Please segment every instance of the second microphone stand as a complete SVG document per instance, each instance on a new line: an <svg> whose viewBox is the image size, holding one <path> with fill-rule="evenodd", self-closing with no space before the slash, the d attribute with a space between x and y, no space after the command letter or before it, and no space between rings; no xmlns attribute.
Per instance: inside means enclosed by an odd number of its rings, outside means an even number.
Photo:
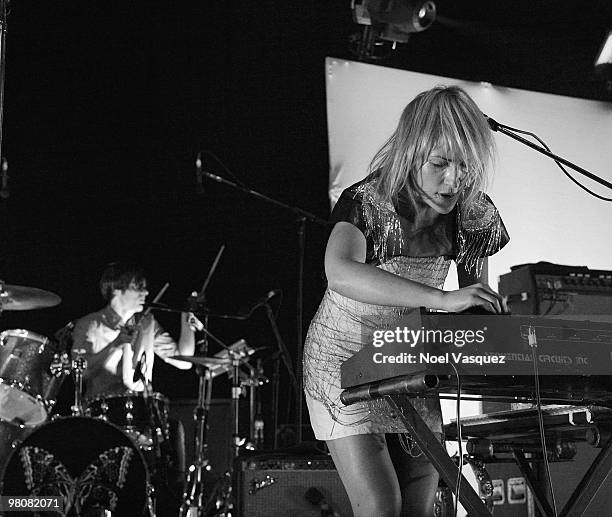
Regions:
<svg viewBox="0 0 612 517"><path fill-rule="evenodd" d="M296 343L297 371L290 370L290 374L293 378L297 387L295 397L297 416L297 440L299 444L302 440L303 403L302 388L302 359L303 337L303 276L306 235L306 221L314 222L322 226L328 226L327 221L305 210L287 204L250 189L245 186L203 170L201 161L198 157L195 164L198 169L198 177L205 176L213 181L227 185L250 196L284 209L294 214L298 225L297 235L298 239L298 265L296 311Z"/></svg>

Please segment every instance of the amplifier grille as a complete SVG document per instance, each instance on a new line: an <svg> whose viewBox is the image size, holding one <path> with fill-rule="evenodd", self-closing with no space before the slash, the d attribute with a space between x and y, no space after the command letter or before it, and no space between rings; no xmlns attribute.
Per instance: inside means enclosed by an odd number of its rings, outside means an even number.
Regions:
<svg viewBox="0 0 612 517"><path fill-rule="evenodd" d="M238 515L245 517L321 517L321 508L306 501L305 495L308 490L314 488L320 492L329 506L342 517L353 517L349 500L332 461L326 456L306 458L302 457L266 457L262 455L255 458L237 459L234 492L238 499Z"/></svg>

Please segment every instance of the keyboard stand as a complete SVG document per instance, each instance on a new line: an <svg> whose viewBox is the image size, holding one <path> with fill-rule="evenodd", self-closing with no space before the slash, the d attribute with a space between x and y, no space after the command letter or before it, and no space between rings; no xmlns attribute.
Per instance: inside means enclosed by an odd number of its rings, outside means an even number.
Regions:
<svg viewBox="0 0 612 517"><path fill-rule="evenodd" d="M438 439L427 426L406 397L398 394L385 395L385 397L392 409L408 430L420 449L429 459L449 488L454 492L458 476L462 477L459 501L471 517L491 517L490 513L483 502L460 471Z"/></svg>
<svg viewBox="0 0 612 517"><path fill-rule="evenodd" d="M600 435L605 442L599 453L590 466L559 513L559 517L577 517L585 514L588 506L612 470L612 435L609 431L612 427L612 416L609 408L600 408L571 406L543 407L543 419L545 430L583 433L587 427L597 426L602 432ZM535 445L539 443L539 436L537 432L537 409L530 408L475 416L462 419L463 439L474 438L489 440L495 447L496 443L511 447L512 455L532 493L535 502L541 514L548 517L554 516L554 511L547 497L546 482L536 475L533 468L533 459L526 458L524 451L516 444L528 440ZM452 439L457 439L457 426L455 421L446 426L446 435ZM514 440L516 447L512 446Z"/></svg>

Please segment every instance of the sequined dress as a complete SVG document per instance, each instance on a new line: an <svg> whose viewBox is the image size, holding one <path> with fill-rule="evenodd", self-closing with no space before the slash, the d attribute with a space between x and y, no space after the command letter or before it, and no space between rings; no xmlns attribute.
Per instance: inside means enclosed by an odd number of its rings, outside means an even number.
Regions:
<svg viewBox="0 0 612 517"><path fill-rule="evenodd" d="M361 230L367 240L366 263L406 278L433 287L442 288L452 260L463 263L469 268L476 267L477 259L491 255L503 247L509 239L498 212L489 198L483 194L463 218L457 208L450 213L439 217L434 225L425 229L415 229L410 217L405 217L401 196L395 204L378 202L373 175L346 189L335 206L330 220L333 224L342 221L351 223ZM369 304L350 299L328 288L312 321L305 341L303 361L304 388L312 426L317 439L328 440L359 434L407 432L402 423L391 417L389 407L384 399L344 406L340 400L340 365L366 345L362 336L371 335L371 331L388 327L412 309ZM442 421L439 400L434 398L411 398L412 404L432 431L441 433Z"/></svg>

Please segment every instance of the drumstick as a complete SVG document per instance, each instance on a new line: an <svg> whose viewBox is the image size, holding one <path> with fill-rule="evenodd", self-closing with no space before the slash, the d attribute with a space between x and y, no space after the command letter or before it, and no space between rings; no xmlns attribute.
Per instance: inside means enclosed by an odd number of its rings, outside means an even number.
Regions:
<svg viewBox="0 0 612 517"><path fill-rule="evenodd" d="M154 298L152 303L157 303L162 297L166 291L169 287L169 281L168 283L167 281ZM148 315L151 311L151 307L149 307L143 312L143 317Z"/></svg>
<svg viewBox="0 0 612 517"><path fill-rule="evenodd" d="M160 290L156 296L153 300L153 303L157 303L165 293L168 288L169 288L169 282L166 282L165 284ZM149 307L148 311L152 310Z"/></svg>
<svg viewBox="0 0 612 517"><path fill-rule="evenodd" d="M218 252L213 263L206 279L205 280L203 285L198 295L197 294L198 299L204 296L205 292L210 281L216 269L220 259L223 253L225 248L225 244L222 244L218 251Z"/></svg>

